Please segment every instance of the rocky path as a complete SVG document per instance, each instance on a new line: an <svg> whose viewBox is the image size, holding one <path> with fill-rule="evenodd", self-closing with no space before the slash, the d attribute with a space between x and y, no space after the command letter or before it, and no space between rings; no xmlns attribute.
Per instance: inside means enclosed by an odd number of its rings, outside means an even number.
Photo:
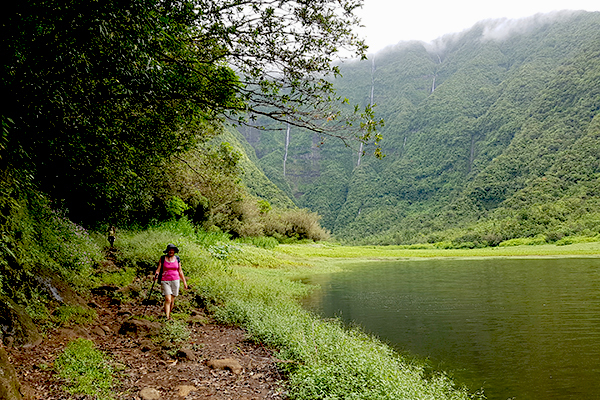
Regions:
<svg viewBox="0 0 600 400"><path fill-rule="evenodd" d="M167 321L158 319L161 313L160 306L154 305L147 307L146 314L152 321L136 318L144 313L144 306L135 302L118 305L107 296L97 295L89 302L98 312L98 320L93 325L56 329L50 332L41 344L32 348L12 348L7 351L21 382L23 398L28 400L79 399L91 400L91 397L70 394L63 389L64 384L56 374L52 367L54 361L68 342L80 337L92 340L96 346L110 356L118 371L114 394L116 399L150 400L155 399L232 399L249 400L285 398L285 392L280 384L282 380L270 351L261 346L247 341L245 332L240 328L215 324L202 310L194 310L187 326L191 336L182 343L157 343L156 334Z"/></svg>

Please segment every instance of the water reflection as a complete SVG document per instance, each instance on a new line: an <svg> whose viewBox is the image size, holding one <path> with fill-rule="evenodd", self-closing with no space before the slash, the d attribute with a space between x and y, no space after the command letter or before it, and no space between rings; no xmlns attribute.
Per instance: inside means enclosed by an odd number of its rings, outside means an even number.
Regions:
<svg viewBox="0 0 600 400"><path fill-rule="evenodd" d="M402 352L406 351L431 360L436 366L449 371L459 380L475 390L483 386L488 399L549 400L600 399L600 259L488 259L484 260L435 260L370 263L360 266L353 265L344 273L311 277L309 281L322 286L307 302L307 306L327 317L339 316L347 322L356 323L385 340Z"/></svg>

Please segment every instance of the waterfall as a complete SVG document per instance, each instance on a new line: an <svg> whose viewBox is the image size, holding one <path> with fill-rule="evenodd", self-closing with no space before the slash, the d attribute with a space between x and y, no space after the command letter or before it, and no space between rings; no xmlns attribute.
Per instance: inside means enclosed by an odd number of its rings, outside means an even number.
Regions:
<svg viewBox="0 0 600 400"><path fill-rule="evenodd" d="M372 57L371 76L371 81L370 102L370 106L373 107L374 101L374 77L375 67L374 56ZM358 156L357 166L360 166L362 154L363 152L363 144L361 141L359 149Z"/></svg>
<svg viewBox="0 0 600 400"><path fill-rule="evenodd" d="M431 89L431 93L432 93L436 90L435 89L436 73L434 72L432 85ZM442 62L441 58L438 53L437 58L438 58L438 62L441 66Z"/></svg>
<svg viewBox="0 0 600 400"><path fill-rule="evenodd" d="M358 153L358 157L357 166L360 166L362 154L363 152L363 144L361 141Z"/></svg>
<svg viewBox="0 0 600 400"><path fill-rule="evenodd" d="M287 160L289 143L290 139L290 125L288 121L287 123L287 128L286 135L285 148L283 164L283 175L285 178L286 174L286 164Z"/></svg>
<svg viewBox="0 0 600 400"><path fill-rule="evenodd" d="M476 141L475 139L475 135L472 134L471 137L471 143L470 156L468 172L470 173L472 171L473 161L474 163L475 149L475 145Z"/></svg>

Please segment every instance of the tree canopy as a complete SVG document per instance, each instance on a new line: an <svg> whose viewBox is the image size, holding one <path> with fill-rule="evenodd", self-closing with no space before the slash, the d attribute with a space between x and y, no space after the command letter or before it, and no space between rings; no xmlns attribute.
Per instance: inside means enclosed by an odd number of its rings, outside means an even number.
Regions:
<svg viewBox="0 0 600 400"><path fill-rule="evenodd" d="M373 123L369 109L360 122L355 116L342 117L342 100L336 96L330 81L339 71L332 64L338 50L344 48L364 57L365 46L351 31L358 21L353 12L362 2L352 0L282 1L202 0L180 1L142 0L89 2L29 0L15 3L4 16L4 64L2 78L3 91L6 101L2 111L1 167L5 171L27 171L29 178L55 201L61 201L75 219L86 220L92 210L103 216L125 217L147 209L154 200L152 193L160 169L170 162L172 154L186 150L219 132L219 125L225 119L240 120L249 115L263 115L345 139L372 140Z"/></svg>

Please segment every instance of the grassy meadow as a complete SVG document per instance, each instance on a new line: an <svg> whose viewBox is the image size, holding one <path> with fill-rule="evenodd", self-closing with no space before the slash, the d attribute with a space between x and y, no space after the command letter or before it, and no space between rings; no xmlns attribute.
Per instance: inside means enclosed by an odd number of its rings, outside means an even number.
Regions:
<svg viewBox="0 0 600 400"><path fill-rule="evenodd" d="M600 240L595 242L582 242L558 246L554 244L505 246L468 249L445 249L425 244L406 246L346 246L331 244L280 245L273 251L285 254L290 257L313 262L318 265L324 260L342 259L365 260L395 260L422 258L442 258L446 257L459 258L484 257L547 257L596 256L600 255Z"/></svg>

